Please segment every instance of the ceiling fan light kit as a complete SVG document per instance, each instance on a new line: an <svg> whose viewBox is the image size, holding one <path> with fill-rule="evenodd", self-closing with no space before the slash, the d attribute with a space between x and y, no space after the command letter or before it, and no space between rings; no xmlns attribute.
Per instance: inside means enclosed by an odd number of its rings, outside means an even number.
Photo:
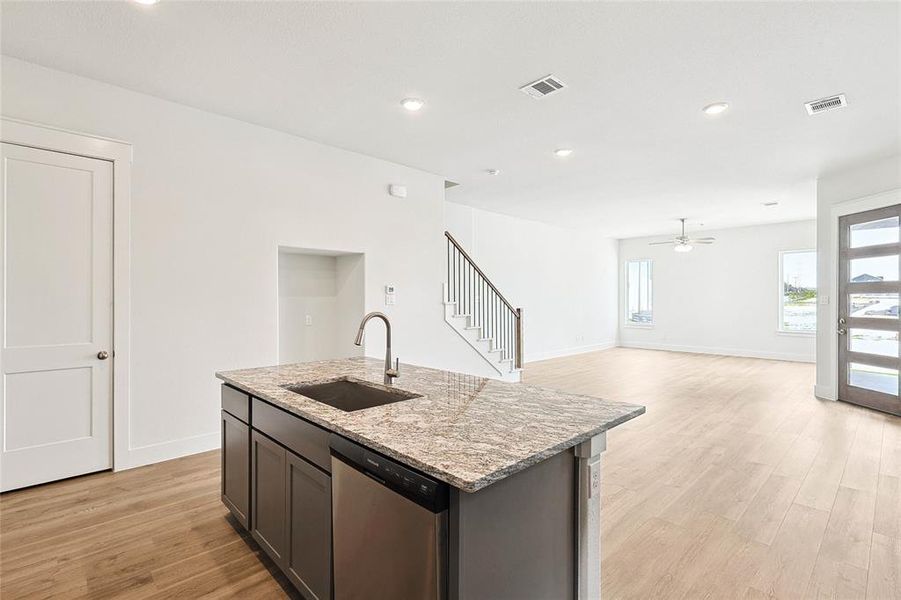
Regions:
<svg viewBox="0 0 901 600"><path fill-rule="evenodd" d="M714 243L715 239L714 237L691 238L685 234L685 218L681 218L681 234L670 240L658 242L650 242L649 245L673 245L674 252L684 253L691 252L695 245L708 245Z"/></svg>

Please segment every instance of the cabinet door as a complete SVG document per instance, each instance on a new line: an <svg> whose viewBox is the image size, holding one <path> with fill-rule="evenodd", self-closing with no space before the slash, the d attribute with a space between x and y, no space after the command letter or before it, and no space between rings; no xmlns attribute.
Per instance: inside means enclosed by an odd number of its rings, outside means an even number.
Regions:
<svg viewBox="0 0 901 600"><path fill-rule="evenodd" d="M288 452L287 466L288 516L288 539L286 571L292 582L308 597L320 600L328 600L331 596L331 478L304 460Z"/></svg>
<svg viewBox="0 0 901 600"><path fill-rule="evenodd" d="M250 470L250 427L227 412L221 411L221 495L222 501L235 517L245 528L249 528Z"/></svg>
<svg viewBox="0 0 901 600"><path fill-rule="evenodd" d="M284 562L286 538L286 461L287 453L284 448L253 430L252 435L252 503L251 532L253 537L277 564L284 568Z"/></svg>

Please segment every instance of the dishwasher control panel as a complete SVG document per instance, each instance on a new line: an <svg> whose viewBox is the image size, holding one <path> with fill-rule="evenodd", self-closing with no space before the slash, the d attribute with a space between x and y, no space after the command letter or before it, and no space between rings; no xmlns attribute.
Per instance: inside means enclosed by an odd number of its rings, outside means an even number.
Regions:
<svg viewBox="0 0 901 600"><path fill-rule="evenodd" d="M424 498L434 496L438 488L438 482L424 477L401 465L383 458L379 455L364 449L365 468L386 481L400 487L405 491L413 493Z"/></svg>
<svg viewBox="0 0 901 600"><path fill-rule="evenodd" d="M382 455L363 447L340 436L332 434L329 443L333 455L380 482L424 507L437 512L447 509L449 489L448 485L425 475Z"/></svg>

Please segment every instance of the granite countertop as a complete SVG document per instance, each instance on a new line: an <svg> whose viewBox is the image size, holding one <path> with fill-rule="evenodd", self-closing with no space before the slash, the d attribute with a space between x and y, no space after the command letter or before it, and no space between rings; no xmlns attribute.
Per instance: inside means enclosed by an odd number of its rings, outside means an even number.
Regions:
<svg viewBox="0 0 901 600"><path fill-rule="evenodd" d="M645 412L645 407L561 392L519 383L510 383L469 375L404 364L393 388L422 395L417 398L353 412L345 412L287 390L281 386L341 379L347 376L382 388L384 361L368 358L351 358L220 372L215 375L223 381L319 425L430 475L466 492L474 492L574 446Z"/></svg>

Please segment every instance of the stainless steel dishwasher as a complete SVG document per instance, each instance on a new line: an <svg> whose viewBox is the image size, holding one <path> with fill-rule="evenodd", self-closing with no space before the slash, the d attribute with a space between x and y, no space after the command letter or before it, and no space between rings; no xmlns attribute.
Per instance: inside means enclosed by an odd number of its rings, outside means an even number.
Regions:
<svg viewBox="0 0 901 600"><path fill-rule="evenodd" d="M447 595L447 528L448 486L334 434L330 436L332 479L333 579L335 600L444 600Z"/></svg>

